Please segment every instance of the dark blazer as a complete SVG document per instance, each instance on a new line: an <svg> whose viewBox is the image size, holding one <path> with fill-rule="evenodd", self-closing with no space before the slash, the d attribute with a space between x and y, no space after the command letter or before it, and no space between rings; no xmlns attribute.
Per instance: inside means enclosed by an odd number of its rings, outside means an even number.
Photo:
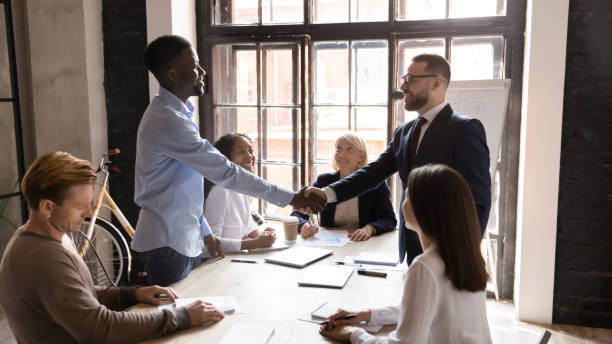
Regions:
<svg viewBox="0 0 612 344"><path fill-rule="evenodd" d="M419 146L414 163L409 161L408 142L414 121L402 124L396 129L392 140L386 149L376 160L342 180L329 185L337 194L338 202L342 202L368 191L393 174L398 171L405 190L408 174L412 169L429 163L444 164L458 171L465 179L469 185L475 200L482 234L486 228L491 202L491 179L489 171L490 161L484 127L479 120L458 114L453 111L450 105L446 105L437 115L426 131ZM404 229L404 218L400 215L399 250L399 257L402 262L406 254L408 258L407 263L411 263L414 257L423 252L415 232Z"/></svg>
<svg viewBox="0 0 612 344"><path fill-rule="evenodd" d="M369 224L375 228L375 235L391 231L396 229L397 222L390 198L390 191L387 183L383 181L373 189L360 195L358 199L359 215L359 226L361 228ZM320 225L323 226L333 227L336 207L336 203L329 203L326 207L320 214ZM313 185L315 187L322 188L330 184L339 180L340 176L339 172L319 174ZM290 215L298 217L300 230L302 225L308 221L308 215L295 211Z"/></svg>

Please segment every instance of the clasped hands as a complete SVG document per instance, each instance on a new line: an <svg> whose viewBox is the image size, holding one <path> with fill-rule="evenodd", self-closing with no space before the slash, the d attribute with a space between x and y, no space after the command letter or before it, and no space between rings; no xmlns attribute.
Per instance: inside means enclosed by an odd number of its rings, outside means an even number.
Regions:
<svg viewBox="0 0 612 344"><path fill-rule="evenodd" d="M327 202L327 198L325 194L321 189L314 187L302 187L299 191L295 193L294 197L290 203L296 210L302 213L307 214L320 213L326 206Z"/></svg>

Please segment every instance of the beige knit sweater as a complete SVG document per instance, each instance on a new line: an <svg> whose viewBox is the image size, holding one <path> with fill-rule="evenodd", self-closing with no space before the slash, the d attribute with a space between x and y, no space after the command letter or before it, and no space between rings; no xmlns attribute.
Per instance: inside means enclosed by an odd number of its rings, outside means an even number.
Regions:
<svg viewBox="0 0 612 344"><path fill-rule="evenodd" d="M0 307L6 316L8 323L19 343L129 343L157 337L189 327L189 317L184 308L146 313L130 313L120 311L138 302L133 297L134 288L102 288L94 287L89 271L69 238L64 236L62 242L20 229L15 232L6 249L0 267Z"/></svg>

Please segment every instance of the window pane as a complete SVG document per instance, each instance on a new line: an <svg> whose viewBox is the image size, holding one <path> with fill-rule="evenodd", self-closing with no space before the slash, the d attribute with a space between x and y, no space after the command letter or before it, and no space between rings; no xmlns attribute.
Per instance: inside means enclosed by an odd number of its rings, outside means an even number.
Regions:
<svg viewBox="0 0 612 344"><path fill-rule="evenodd" d="M475 17L493 16L500 15L505 15L506 9L506 1L502 0L450 0L449 16L452 18Z"/></svg>
<svg viewBox="0 0 612 344"><path fill-rule="evenodd" d="M258 139L257 112L257 108L253 107L217 107L215 110L215 140L228 133L235 132L246 134L254 141L253 147L255 155L259 160L258 147Z"/></svg>
<svg viewBox="0 0 612 344"><path fill-rule="evenodd" d="M296 163L300 162L301 151L300 147L301 131L301 111L297 108L264 108L262 111L262 116L263 126L262 131L265 136L266 144L262 149L262 161L273 161L292 162Z"/></svg>
<svg viewBox="0 0 612 344"><path fill-rule="evenodd" d="M395 126L396 127L402 124L410 121L417 118L419 114L415 111L406 111L404 108L404 104L403 100L399 100L395 102L396 117L396 121Z"/></svg>
<svg viewBox="0 0 612 344"><path fill-rule="evenodd" d="M262 166L262 177L272 183L293 191L297 191L301 185L301 175L299 166L277 165L266 164ZM282 208L278 207L273 204L263 201L264 208L262 212L265 216L289 216L293 209L292 207L286 207Z"/></svg>
<svg viewBox="0 0 612 344"><path fill-rule="evenodd" d="M503 55L503 47L504 39L500 36L495 37L480 37L458 38L453 39L451 45L451 80L466 80L495 79L502 78L503 65L502 61Z"/></svg>
<svg viewBox="0 0 612 344"><path fill-rule="evenodd" d="M349 7L349 2L346 0L313 0L314 2L313 6L314 10L313 17L313 23L331 23L348 22Z"/></svg>
<svg viewBox="0 0 612 344"><path fill-rule="evenodd" d="M10 69L8 54L7 37L5 17L5 12L4 4L0 4L0 98L12 98L11 80ZM0 190L0 194L3 192ZM19 203L18 201L15 203ZM12 117L12 110L11 115Z"/></svg>
<svg viewBox="0 0 612 344"><path fill-rule="evenodd" d="M334 172L335 170L331 161L327 163L318 163L313 165L313 179L311 184L315 182L317 177L317 176L324 173Z"/></svg>
<svg viewBox="0 0 612 344"><path fill-rule="evenodd" d="M398 0L398 20L415 20L438 19L443 19L446 15L446 0Z"/></svg>
<svg viewBox="0 0 612 344"><path fill-rule="evenodd" d="M0 145L3 149L3 157L0 161L0 195L4 195L20 191L19 184L19 177L17 165L17 152L15 136L15 128L13 120L13 105L9 102L0 103ZM0 240L1 243L7 243L14 230L23 224L21 216L21 197L10 197L12 198L0 199ZM0 253L4 250L4 245L0 243ZM5 206L6 208L2 211Z"/></svg>
<svg viewBox="0 0 612 344"><path fill-rule="evenodd" d="M376 159L386 147L386 139L388 116L388 111L386 107L354 107L353 109L355 121L355 129L357 133L366 143L369 162Z"/></svg>
<svg viewBox="0 0 612 344"><path fill-rule="evenodd" d="M387 21L389 17L389 2L385 0L351 0L351 21L353 22L380 21Z"/></svg>
<svg viewBox="0 0 612 344"><path fill-rule="evenodd" d="M356 41L352 43L352 92L352 103L361 104L387 104L388 94L388 77L387 73L388 57L387 41Z"/></svg>
<svg viewBox="0 0 612 344"><path fill-rule="evenodd" d="M315 66L315 77L314 104L348 104L348 83L349 77L348 42L318 42L314 44Z"/></svg>
<svg viewBox="0 0 612 344"><path fill-rule="evenodd" d="M441 56L445 56L445 40L441 38L439 39L417 40L400 40L398 43L398 50L399 56L397 82L396 86L399 90L402 81L401 76L407 73L408 68L412 62L412 58L420 54L428 53L433 54L437 54Z"/></svg>
<svg viewBox="0 0 612 344"><path fill-rule="evenodd" d="M215 7L215 24L254 24L258 23L258 0L217 0Z"/></svg>
<svg viewBox="0 0 612 344"><path fill-rule="evenodd" d="M303 23L303 0L262 0L262 20L264 24L294 23Z"/></svg>
<svg viewBox="0 0 612 344"><path fill-rule="evenodd" d="M216 104L257 104L257 87L256 58L255 45L218 45L214 47L213 63L214 89L214 98Z"/></svg>
<svg viewBox="0 0 612 344"><path fill-rule="evenodd" d="M348 117L348 107L314 107L314 128L315 142L314 153L315 159L331 159L335 149L333 145L334 141L338 137L349 128Z"/></svg>
<svg viewBox="0 0 612 344"><path fill-rule="evenodd" d="M273 45L262 45L261 50L264 72L262 73L263 93L262 103L267 104L299 104L300 91L299 82L299 51L297 45L293 45L295 49L291 49L292 44L284 44L284 48L273 49Z"/></svg>

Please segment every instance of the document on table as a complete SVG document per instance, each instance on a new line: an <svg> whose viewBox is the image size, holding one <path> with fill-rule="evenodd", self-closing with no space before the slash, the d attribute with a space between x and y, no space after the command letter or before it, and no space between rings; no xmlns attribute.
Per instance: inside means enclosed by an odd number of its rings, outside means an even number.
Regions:
<svg viewBox="0 0 612 344"><path fill-rule="evenodd" d="M348 236L348 232L345 230L328 230L324 228L320 227L320 231L311 237L303 240L303 244L307 246L317 246L319 247L324 246L328 247L335 246L345 246L350 240Z"/></svg>
<svg viewBox="0 0 612 344"><path fill-rule="evenodd" d="M324 302L316 307L315 309L309 312L303 314L297 319L303 321L316 323L318 324L324 321L332 315L336 313L341 307L335 303L329 302ZM384 325L378 325L362 323L361 324L351 325L354 326L359 327L369 332L374 333L378 332Z"/></svg>
<svg viewBox="0 0 612 344"><path fill-rule="evenodd" d="M188 305L198 300L211 303L222 312L226 314L232 314L243 313L243 312L235 297L230 295L231 296L213 296L190 298L179 298L175 300L175 302L169 304L158 306L158 309L161 310L168 308L174 308L183 307Z"/></svg>
<svg viewBox="0 0 612 344"><path fill-rule="evenodd" d="M265 344L269 342L275 331L274 327L263 325L241 323L237 323L232 325L232 326L222 339L220 344L241 344L246 343L261 344Z"/></svg>
<svg viewBox="0 0 612 344"><path fill-rule="evenodd" d="M392 266L390 265L379 265L371 264L355 263L355 256L345 256L342 262L337 264L348 266L352 266L357 267L364 268L368 270L376 270L399 271L404 271L405 269L404 265L398 263L398 264Z"/></svg>

